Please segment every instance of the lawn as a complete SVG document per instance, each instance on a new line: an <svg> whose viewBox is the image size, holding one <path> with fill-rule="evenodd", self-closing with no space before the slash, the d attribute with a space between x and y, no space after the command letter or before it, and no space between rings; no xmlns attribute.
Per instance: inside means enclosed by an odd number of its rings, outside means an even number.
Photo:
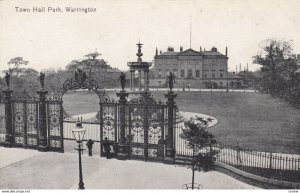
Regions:
<svg viewBox="0 0 300 193"><path fill-rule="evenodd" d="M189 111L207 114L212 116L218 119L218 124L211 128L210 130L219 142L234 145L239 142L240 146L247 147L253 150L270 151L284 153L293 153L300 154L300 144L299 140L300 136L300 110L293 107L278 99L271 98L270 95L255 93L237 93L215 92L179 92L176 101L180 111ZM154 93L159 98L163 98L163 93Z"/></svg>
<svg viewBox="0 0 300 193"><path fill-rule="evenodd" d="M88 113L93 112L97 112L99 108L99 99L97 95L93 92L71 92L73 93L68 93L63 96L63 105L66 112L71 116L75 115Z"/></svg>
<svg viewBox="0 0 300 193"><path fill-rule="evenodd" d="M180 111L196 112L210 115L218 119L218 124L209 129L220 143L235 145L239 142L240 146L249 148L253 150L269 151L283 153L291 153L300 154L300 144L299 140L300 136L300 110L293 107L278 99L271 98L268 94L253 93L199 92L175 92L178 94L176 101ZM63 104L66 111L71 115L82 114L92 112L96 112L99 108L99 100L97 95L92 92L90 93L86 92L84 93L75 93L63 95ZM158 91L154 92L155 98L165 101L164 94L167 92ZM115 93L111 92L108 94L116 99ZM0 109L4 115L3 104Z"/></svg>
<svg viewBox="0 0 300 193"><path fill-rule="evenodd" d="M275 99L266 94L254 93L199 92L178 92L176 103L181 111L185 111L196 112L210 115L218 119L218 124L209 129L216 137L219 142L231 145L235 145L239 142L240 146L249 148L253 150L270 151L284 153L293 153L300 154L300 144L298 139L300 138L300 110L293 107L278 99ZM73 115L91 112L95 111L99 108L97 95L86 93L78 93L76 94L69 94L64 96L64 106L68 113ZM165 101L164 96L165 92L157 90L154 94L156 98ZM115 98L115 93L110 92L109 95Z"/></svg>

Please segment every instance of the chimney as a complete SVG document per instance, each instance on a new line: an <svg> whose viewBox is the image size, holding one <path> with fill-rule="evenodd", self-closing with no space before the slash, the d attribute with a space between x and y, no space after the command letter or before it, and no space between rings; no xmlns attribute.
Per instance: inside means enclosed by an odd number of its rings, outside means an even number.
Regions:
<svg viewBox="0 0 300 193"><path fill-rule="evenodd" d="M162 50L160 50L160 54L162 54Z"/></svg>
<svg viewBox="0 0 300 193"><path fill-rule="evenodd" d="M247 64L247 72L248 70L248 62Z"/></svg>
<svg viewBox="0 0 300 193"><path fill-rule="evenodd" d="M241 62L239 65L239 72L241 72Z"/></svg>
<svg viewBox="0 0 300 193"><path fill-rule="evenodd" d="M180 46L180 52L183 52L183 48L184 47Z"/></svg>
<svg viewBox="0 0 300 193"><path fill-rule="evenodd" d="M202 52L202 46L200 46L200 52Z"/></svg>
<svg viewBox="0 0 300 193"><path fill-rule="evenodd" d="M157 57L158 53L158 50L156 46L156 51L155 52Z"/></svg>
<svg viewBox="0 0 300 193"><path fill-rule="evenodd" d="M227 45L226 47L226 52L225 53L227 58L228 50Z"/></svg>
<svg viewBox="0 0 300 193"><path fill-rule="evenodd" d="M169 46L167 49L168 52L174 52L174 48Z"/></svg>
<svg viewBox="0 0 300 193"><path fill-rule="evenodd" d="M212 47L211 51L216 52L217 52L217 48L216 47Z"/></svg>
<svg viewBox="0 0 300 193"><path fill-rule="evenodd" d="M238 65L236 65L236 73L238 73Z"/></svg>

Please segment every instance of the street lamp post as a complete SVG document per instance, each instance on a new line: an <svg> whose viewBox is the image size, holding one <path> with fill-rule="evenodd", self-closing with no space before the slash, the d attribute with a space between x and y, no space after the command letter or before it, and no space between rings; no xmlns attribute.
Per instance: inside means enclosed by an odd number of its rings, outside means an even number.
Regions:
<svg viewBox="0 0 300 193"><path fill-rule="evenodd" d="M76 141L78 144L78 148L73 148L77 150L78 150L79 156L79 185L78 189L85 189L83 181L82 172L82 168L81 155L81 151L83 151L82 146L81 148L82 142L86 131L87 130L82 127L82 122L79 121L79 118L78 121L76 123L75 129L72 130L72 132Z"/></svg>

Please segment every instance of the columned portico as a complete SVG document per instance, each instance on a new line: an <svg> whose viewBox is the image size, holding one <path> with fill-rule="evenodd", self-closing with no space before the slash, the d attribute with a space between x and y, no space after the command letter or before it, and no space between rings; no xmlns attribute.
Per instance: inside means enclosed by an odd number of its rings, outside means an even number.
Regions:
<svg viewBox="0 0 300 193"><path fill-rule="evenodd" d="M135 71L139 72L138 73L138 92L143 92L141 91L148 92L149 90L149 67L153 64L150 62L142 62L142 58L140 57L144 54L141 52L141 48L143 44L139 43L137 44L138 48L138 52L136 55L138 56L137 61L138 62L128 62L128 66L130 67L130 75L131 73L130 80L130 89L131 91L135 91ZM142 76L142 71L143 73L143 79ZM143 86L142 83L142 78L143 80Z"/></svg>

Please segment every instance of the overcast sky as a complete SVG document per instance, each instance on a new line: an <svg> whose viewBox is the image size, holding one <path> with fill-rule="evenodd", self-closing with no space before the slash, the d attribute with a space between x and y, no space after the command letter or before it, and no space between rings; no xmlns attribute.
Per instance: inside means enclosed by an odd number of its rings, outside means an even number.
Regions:
<svg viewBox="0 0 300 193"><path fill-rule="evenodd" d="M140 40L144 45L142 49L144 61L152 61L157 46L159 50L165 51L168 46L173 46L177 52L182 45L184 49L189 48L190 24L192 20L192 49L199 51L200 47L210 50L212 46L216 46L221 53L225 53L225 47L228 46L229 64L230 70L235 70L235 66L240 63L244 65L249 62L249 69L253 70L259 67L252 64L252 56L258 52L258 45L260 41L269 38L276 38L288 40L293 39L295 52L300 53L300 0L287 0L283 1L275 0L212 0L208 1L194 0L173 0L135 1L131 0L115 1L104 0L58 1L17 1L1 0L0 5L0 70L7 69L7 63L11 58L20 56L29 61L28 66L39 70L49 68L64 68L72 59L81 59L86 54L96 50L102 54L102 58L107 61L112 67L116 67L122 70L127 70L127 61L135 61L137 49L135 44ZM96 8L97 12L93 13L32 13L32 7L51 7L61 7L63 11L67 6L82 8ZM17 13L15 7L31 8L31 13Z"/></svg>

